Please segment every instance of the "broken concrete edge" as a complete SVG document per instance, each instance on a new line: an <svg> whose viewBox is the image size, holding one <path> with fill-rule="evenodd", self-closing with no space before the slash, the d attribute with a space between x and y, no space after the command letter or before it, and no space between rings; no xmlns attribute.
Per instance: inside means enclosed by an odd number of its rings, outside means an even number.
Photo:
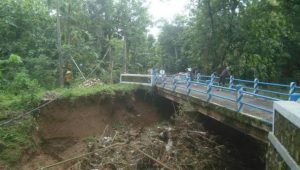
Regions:
<svg viewBox="0 0 300 170"><path fill-rule="evenodd" d="M270 132L268 136L268 138L269 140L276 150L280 155L285 162L289 167L292 170L299 170L300 168L300 167L296 162L291 156L284 146L282 145L273 133L274 132Z"/></svg>
<svg viewBox="0 0 300 170"><path fill-rule="evenodd" d="M271 131L272 125L268 122L264 121L261 119L254 116L250 116L247 114L238 113L238 112L227 108L223 106L214 104L192 96L188 96L184 94L176 93L170 90L166 89L156 88L156 90L160 95L165 97L178 103L190 102L194 107L198 106L197 111L218 121L223 123L233 128L254 138L266 143L268 142L267 136L269 131Z"/></svg>

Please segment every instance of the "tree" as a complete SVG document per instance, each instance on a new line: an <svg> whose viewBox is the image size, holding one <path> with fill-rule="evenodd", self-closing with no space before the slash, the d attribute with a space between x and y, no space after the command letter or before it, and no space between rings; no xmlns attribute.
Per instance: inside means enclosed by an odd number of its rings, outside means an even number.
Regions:
<svg viewBox="0 0 300 170"><path fill-rule="evenodd" d="M199 69L202 74L209 74L213 72L220 72L226 66L231 66L233 74L237 77L248 79L258 78L264 81L280 81L284 82L295 81L296 77L300 76L299 65L299 38L299 15L300 13L298 1L270 1L248 0L226 0L222 1L212 0L198 0L191 3L189 19L184 20L183 29L176 29L178 20L175 20L171 23L166 23L163 27L163 31L159 39L162 52L162 60L168 61L171 58L175 65L164 62L171 72L178 71L179 66L191 66ZM179 50L178 43L181 49Z"/></svg>

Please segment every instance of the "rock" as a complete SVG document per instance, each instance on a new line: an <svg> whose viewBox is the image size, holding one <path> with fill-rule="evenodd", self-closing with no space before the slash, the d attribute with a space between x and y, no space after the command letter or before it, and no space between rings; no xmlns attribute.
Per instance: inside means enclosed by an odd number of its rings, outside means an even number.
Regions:
<svg viewBox="0 0 300 170"><path fill-rule="evenodd" d="M167 132L165 131L163 131L159 133L159 138L165 142L167 142L169 138L169 136Z"/></svg>
<svg viewBox="0 0 300 170"><path fill-rule="evenodd" d="M57 94L57 93L49 91L46 91L42 99L43 100L45 101L54 100L60 96Z"/></svg>

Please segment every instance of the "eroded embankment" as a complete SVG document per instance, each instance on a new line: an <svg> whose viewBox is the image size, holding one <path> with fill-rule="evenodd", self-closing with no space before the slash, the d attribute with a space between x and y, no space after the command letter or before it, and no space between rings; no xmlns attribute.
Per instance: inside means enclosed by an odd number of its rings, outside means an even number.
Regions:
<svg viewBox="0 0 300 170"><path fill-rule="evenodd" d="M22 169L35 169L73 156L77 154L86 152L85 141L93 137L99 137L103 133L104 129L110 130L127 127L137 128L141 127L145 127L169 118L174 113L174 109L172 104L164 99L159 97L155 97L150 93L144 90L138 90L134 92L118 93L113 95L109 94L99 94L86 97L85 96L70 100L71 99L63 99L57 100L41 110L37 120L38 123L35 137L37 145L37 152L31 155L25 156L22 161Z"/></svg>
<svg viewBox="0 0 300 170"><path fill-rule="evenodd" d="M151 103L151 99L144 100L148 97L143 97L144 94L140 91L132 94L118 94L114 96L110 95L95 95L87 97L82 97L73 101L65 100L59 100L44 108L41 112L39 120L39 131L38 133L41 138L46 140L55 138L68 137L80 138L82 137L100 135L106 125L119 126L146 126L158 121L164 115L158 114L158 109L154 103Z"/></svg>
<svg viewBox="0 0 300 170"><path fill-rule="evenodd" d="M37 119L38 125L36 136L37 151L24 157L20 164L20 169L30 170L52 165L58 162L89 152L96 152L80 159L66 162L52 168L58 170L63 169L140 169L158 169L164 166L148 157L144 153L148 154L159 161L174 169L264 169L264 149L265 145L228 127L223 125L212 119L206 117L197 112L189 112L180 107L168 100L155 95L148 91L142 90L138 90L133 92L119 93L113 95L105 94L92 95L87 97L81 97L72 100L68 99L57 100L43 109ZM114 145L119 143L125 144L120 147L100 150L108 146Z"/></svg>

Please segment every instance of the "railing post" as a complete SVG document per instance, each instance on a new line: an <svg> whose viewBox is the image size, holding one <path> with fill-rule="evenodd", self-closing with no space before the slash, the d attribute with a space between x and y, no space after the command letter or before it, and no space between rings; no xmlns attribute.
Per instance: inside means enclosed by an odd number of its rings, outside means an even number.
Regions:
<svg viewBox="0 0 300 170"><path fill-rule="evenodd" d="M230 76L229 87L229 88L233 88L234 82L234 76Z"/></svg>
<svg viewBox="0 0 300 170"><path fill-rule="evenodd" d="M190 80L191 82L191 74L190 73L186 73L186 83L187 85Z"/></svg>
<svg viewBox="0 0 300 170"><path fill-rule="evenodd" d="M150 82L152 87L154 83L154 71L153 67L150 71L151 78Z"/></svg>
<svg viewBox="0 0 300 170"><path fill-rule="evenodd" d="M173 79L173 91L177 90L176 89L177 81L176 79Z"/></svg>
<svg viewBox="0 0 300 170"><path fill-rule="evenodd" d="M243 86L239 85L238 87L237 85L237 100L236 98L237 106L237 110L239 113L242 109L243 105L242 101L243 95Z"/></svg>
<svg viewBox="0 0 300 170"><path fill-rule="evenodd" d="M164 75L163 82L163 87L164 89L167 83L167 79Z"/></svg>
<svg viewBox="0 0 300 170"><path fill-rule="evenodd" d="M254 89L253 93L256 94L257 94L258 90L258 86L259 82L258 78L255 78L254 81L254 86L253 87Z"/></svg>
<svg viewBox="0 0 300 170"><path fill-rule="evenodd" d="M209 102L210 101L212 97L211 93L212 89L213 81L211 81L208 83L207 90L208 97L207 101Z"/></svg>
<svg viewBox="0 0 300 170"><path fill-rule="evenodd" d="M192 81L188 81L187 86L187 95L189 95L191 91L191 89L190 88L192 83L190 82Z"/></svg>
<svg viewBox="0 0 300 170"><path fill-rule="evenodd" d="M294 92L295 94L296 87L296 83L295 82L291 82L290 85L289 98L289 100L291 100L291 96Z"/></svg>
<svg viewBox="0 0 300 170"><path fill-rule="evenodd" d="M210 77L211 77L211 80L210 80L213 85L213 83L215 78L215 74L213 72Z"/></svg>
<svg viewBox="0 0 300 170"><path fill-rule="evenodd" d="M151 74L151 86L154 86L155 84L155 75L153 74Z"/></svg>
<svg viewBox="0 0 300 170"><path fill-rule="evenodd" d="M197 82L200 82L201 80L201 74L199 73L197 73Z"/></svg>

